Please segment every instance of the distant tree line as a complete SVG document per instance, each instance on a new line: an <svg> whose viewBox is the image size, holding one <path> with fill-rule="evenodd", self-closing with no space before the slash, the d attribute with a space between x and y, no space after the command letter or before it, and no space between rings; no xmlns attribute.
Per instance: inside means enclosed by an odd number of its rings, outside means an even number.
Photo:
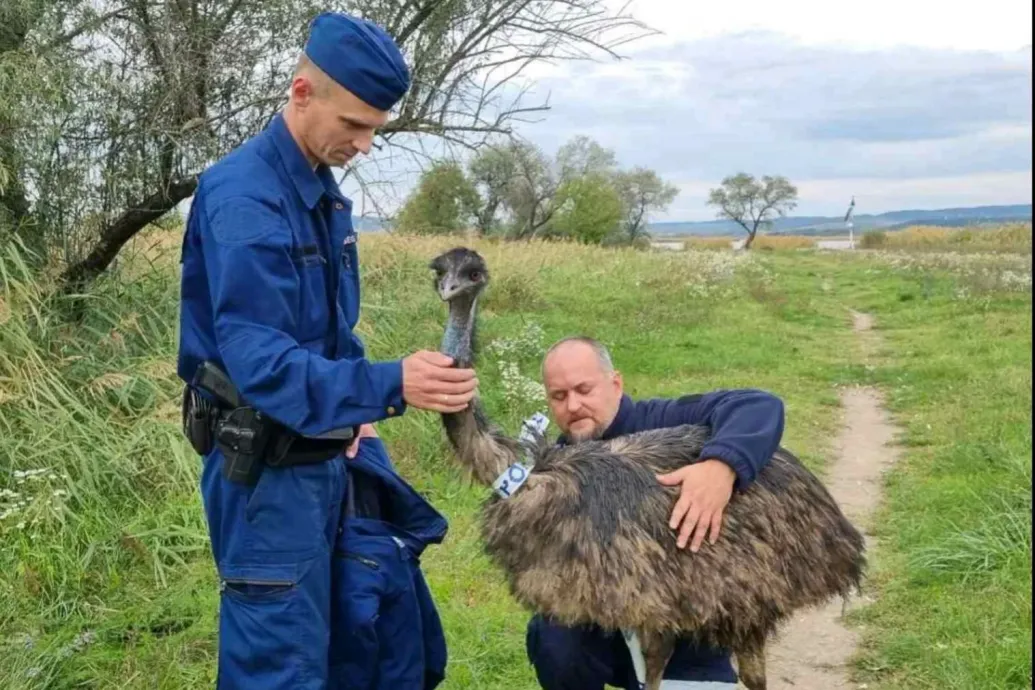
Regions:
<svg viewBox="0 0 1035 690"><path fill-rule="evenodd" d="M543 238L565 238L588 244L644 244L648 239L648 221L652 214L664 211L679 193L676 187L662 180L655 171L640 166L626 171L618 167L615 154L590 138L579 135L561 147L552 161L534 144L513 140L482 148L463 165L455 161L440 161L425 171L395 219L395 229L403 233L442 234L472 231L478 234L516 240Z"/></svg>

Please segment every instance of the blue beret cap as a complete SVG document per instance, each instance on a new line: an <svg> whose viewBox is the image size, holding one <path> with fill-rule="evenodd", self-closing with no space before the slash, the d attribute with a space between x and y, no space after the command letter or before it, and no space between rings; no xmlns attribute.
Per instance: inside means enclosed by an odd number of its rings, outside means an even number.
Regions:
<svg viewBox="0 0 1035 690"><path fill-rule="evenodd" d="M304 50L312 62L329 75L332 79L371 106L384 111L390 110L404 95L410 84L410 74L400 50L392 38L381 28L366 20L339 13L326 12L317 16L311 24L309 37Z"/></svg>

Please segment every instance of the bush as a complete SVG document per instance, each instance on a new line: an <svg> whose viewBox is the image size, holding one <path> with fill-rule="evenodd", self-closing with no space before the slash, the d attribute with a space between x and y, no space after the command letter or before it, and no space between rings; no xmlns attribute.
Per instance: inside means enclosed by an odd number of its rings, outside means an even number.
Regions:
<svg viewBox="0 0 1035 690"><path fill-rule="evenodd" d="M883 231L872 230L864 232L861 238L859 244L860 247L870 249L883 248L887 243L887 234Z"/></svg>

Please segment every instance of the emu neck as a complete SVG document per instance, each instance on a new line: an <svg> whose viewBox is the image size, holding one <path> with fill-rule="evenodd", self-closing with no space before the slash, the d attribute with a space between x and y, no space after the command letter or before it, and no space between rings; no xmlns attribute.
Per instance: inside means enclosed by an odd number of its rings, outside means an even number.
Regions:
<svg viewBox="0 0 1035 690"><path fill-rule="evenodd" d="M477 298L465 296L459 296L449 302L449 310L447 323L440 349L442 353L454 359L455 365L459 368L470 368L473 364L473 338L475 326L476 306Z"/></svg>
<svg viewBox="0 0 1035 690"><path fill-rule="evenodd" d="M518 459L517 444L493 428L486 417L479 398L475 396L466 409L460 412L442 414L443 423L448 437L459 463L469 469L476 480L485 485L490 485L507 467ZM441 352L454 360L454 366L461 368L473 367L475 341L476 315L476 297L459 296L450 301L448 319L440 348Z"/></svg>

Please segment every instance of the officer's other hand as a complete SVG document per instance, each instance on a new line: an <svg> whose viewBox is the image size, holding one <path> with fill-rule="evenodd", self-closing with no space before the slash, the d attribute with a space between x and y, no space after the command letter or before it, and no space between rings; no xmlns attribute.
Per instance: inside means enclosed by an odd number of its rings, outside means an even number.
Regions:
<svg viewBox="0 0 1035 690"><path fill-rule="evenodd" d="M371 424L361 424L358 433L346 449L346 457L350 459L355 458L358 452L360 440L364 438L374 438L378 437L375 427Z"/></svg>
<svg viewBox="0 0 1035 690"><path fill-rule="evenodd" d="M464 410L476 392L478 382L473 369L458 369L453 367L453 359L438 352L430 351L418 351L402 360L403 374L403 397L408 405L421 409L442 413L452 413Z"/></svg>

